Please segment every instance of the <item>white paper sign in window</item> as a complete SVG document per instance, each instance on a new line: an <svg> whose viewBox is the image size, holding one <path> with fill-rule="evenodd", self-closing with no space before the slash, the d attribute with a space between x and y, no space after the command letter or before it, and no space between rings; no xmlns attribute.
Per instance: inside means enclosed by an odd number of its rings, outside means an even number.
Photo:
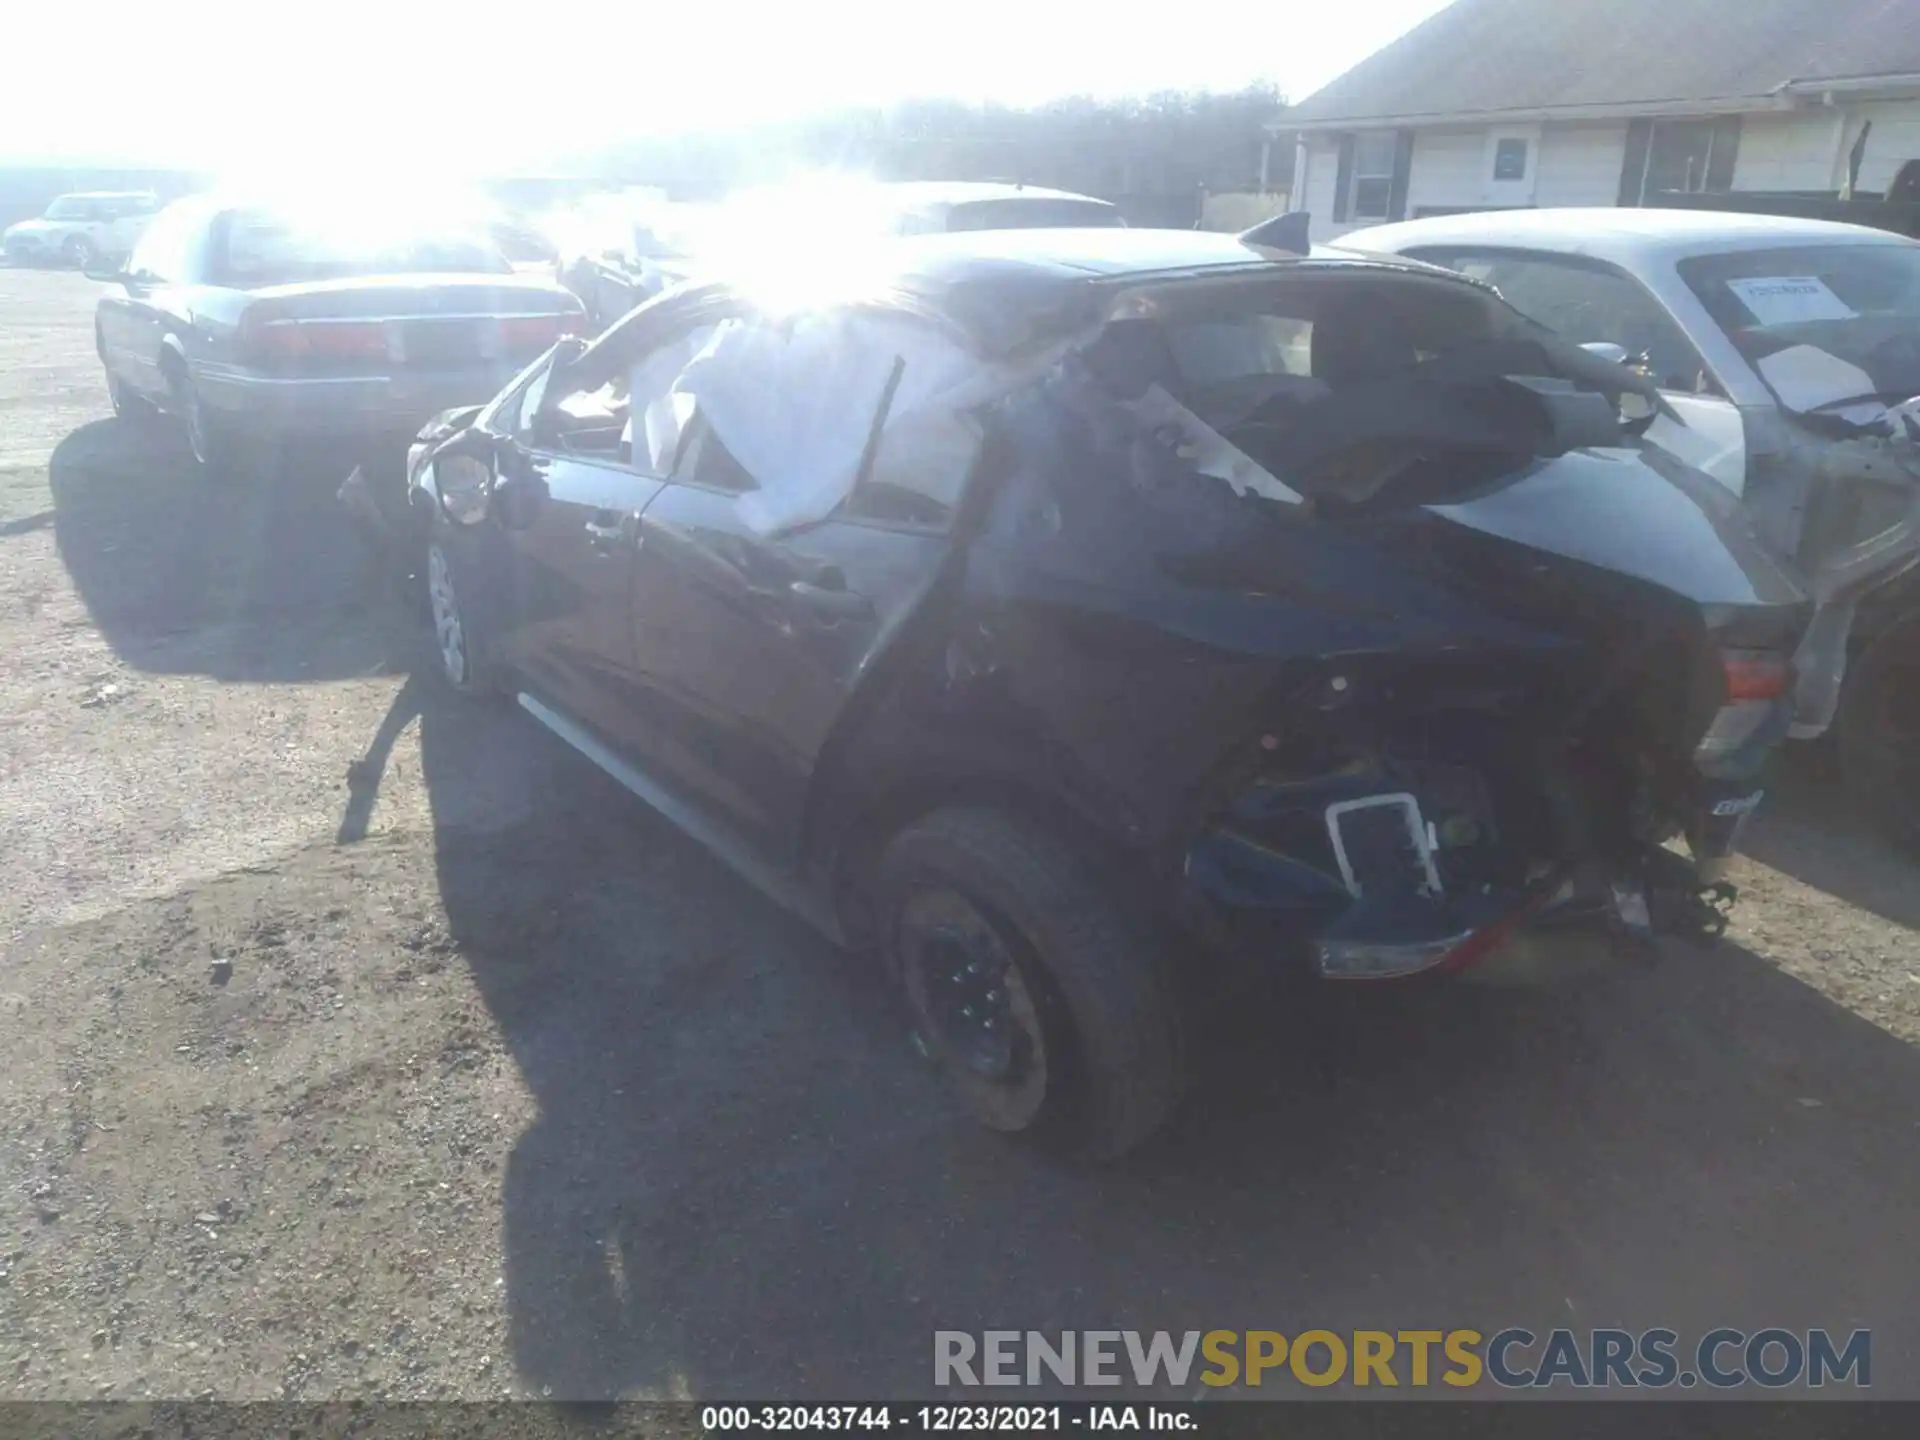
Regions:
<svg viewBox="0 0 1920 1440"><path fill-rule="evenodd" d="M1823 280L1816 276L1733 278L1725 283L1762 327L1814 321L1844 320L1856 318L1856 313L1835 295Z"/></svg>

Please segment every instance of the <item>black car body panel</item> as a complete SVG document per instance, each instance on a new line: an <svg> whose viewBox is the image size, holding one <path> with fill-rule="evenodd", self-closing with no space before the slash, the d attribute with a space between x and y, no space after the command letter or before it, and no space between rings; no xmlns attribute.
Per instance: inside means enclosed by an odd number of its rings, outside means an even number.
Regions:
<svg viewBox="0 0 1920 1440"><path fill-rule="evenodd" d="M1705 876L1664 842L1684 832L1698 862L1724 857L1786 723L1779 688L1760 693L1745 724L1717 740L1736 695L1722 656L1789 653L1807 617L1805 598L1704 479L1640 448L1616 410L1621 375L1522 326L1446 364L1352 372L1302 410L1214 398L1243 453L1266 449L1286 482L1255 494L1196 469L1186 450L1134 407L1162 391L1129 369L1143 315L1162 325L1212 281L1329 280L1323 308L1381 286L1412 304L1499 306L1482 287L1425 267L1328 256L1286 261L1212 236L1025 232L918 242L873 309L942 323L987 364L1042 349L1044 364L980 412L986 439L963 496L942 524L897 523L843 506L820 520L770 534L749 524L728 485L585 458L526 440L534 386L597 387L661 335L729 311L725 287L690 290L645 305L565 364L431 442L414 471L424 508L437 508L435 454L488 454L496 468L492 512L464 532L526 688L777 866L832 884L898 825L951 798L988 795L1070 830L1130 879L1137 896L1206 937L1265 956L1304 948L1324 974L1364 978L1452 964L1522 926L1642 941L1658 929L1713 929L1697 898Z"/></svg>

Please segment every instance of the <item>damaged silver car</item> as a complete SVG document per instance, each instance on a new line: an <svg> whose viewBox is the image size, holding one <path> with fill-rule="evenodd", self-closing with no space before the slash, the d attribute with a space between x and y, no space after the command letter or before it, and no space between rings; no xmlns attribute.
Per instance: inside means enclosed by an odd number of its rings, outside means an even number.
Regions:
<svg viewBox="0 0 1920 1440"><path fill-rule="evenodd" d="M1811 605L1721 486L1638 439L1659 403L1653 386L1524 320L1484 284L1413 262L1285 253L1223 235L1114 229L987 232L902 242L859 294L784 309L726 283L682 288L638 308L588 347L564 341L486 406L442 416L416 443L411 472L444 678L462 693L512 696L525 711L898 982L920 1040L980 1121L1100 1156L1126 1151L1169 1118L1181 1092L1193 997L1246 968L1292 967L1336 981L1383 981L1490 965L1530 950L1641 954L1662 934L1713 937L1730 894L1716 879L1791 720L1792 663Z"/></svg>

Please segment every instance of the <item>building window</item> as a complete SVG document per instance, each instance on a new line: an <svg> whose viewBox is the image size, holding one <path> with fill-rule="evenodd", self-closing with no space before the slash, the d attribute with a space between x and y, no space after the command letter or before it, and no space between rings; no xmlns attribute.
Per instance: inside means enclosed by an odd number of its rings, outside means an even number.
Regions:
<svg viewBox="0 0 1920 1440"><path fill-rule="evenodd" d="M1662 192L1725 193L1732 188L1740 138L1741 116L1733 115L1707 120L1641 119L1630 123L1623 167L1620 201L1623 205L1659 205Z"/></svg>
<svg viewBox="0 0 1920 1440"><path fill-rule="evenodd" d="M1493 166L1493 180L1500 182L1511 182L1522 181L1526 178L1528 155L1528 141L1523 138L1507 138L1497 140Z"/></svg>
<svg viewBox="0 0 1920 1440"><path fill-rule="evenodd" d="M1391 204L1397 145L1393 131L1362 132L1355 139L1349 214L1354 221L1376 221L1391 219Z"/></svg>

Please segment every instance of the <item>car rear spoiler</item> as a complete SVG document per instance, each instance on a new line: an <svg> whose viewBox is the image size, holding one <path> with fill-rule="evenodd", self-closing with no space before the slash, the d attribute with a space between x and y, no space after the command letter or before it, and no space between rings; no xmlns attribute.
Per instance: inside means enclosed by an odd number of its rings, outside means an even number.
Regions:
<svg viewBox="0 0 1920 1440"><path fill-rule="evenodd" d="M1310 234L1311 214L1305 211L1291 211L1272 217L1242 232L1238 238L1247 245L1279 251L1303 257L1309 255L1311 250Z"/></svg>

